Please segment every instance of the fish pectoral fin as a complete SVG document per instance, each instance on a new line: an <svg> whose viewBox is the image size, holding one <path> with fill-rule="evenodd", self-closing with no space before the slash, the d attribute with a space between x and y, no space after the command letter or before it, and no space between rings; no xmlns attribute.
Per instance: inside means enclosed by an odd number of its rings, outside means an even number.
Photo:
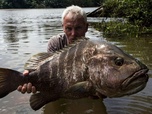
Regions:
<svg viewBox="0 0 152 114"><path fill-rule="evenodd" d="M45 61L44 64L46 62L49 57L53 55L53 54L45 52L41 52L43 53L39 53L34 55L25 63L24 68L25 69L29 70L30 71L36 70L39 65L43 64L43 61ZM49 61L49 60L48 59L48 61Z"/></svg>
<svg viewBox="0 0 152 114"><path fill-rule="evenodd" d="M73 85L68 89L65 91L66 97L71 98L82 98L90 96L94 93L94 90L92 84L88 81L82 81L84 82L80 82Z"/></svg>
<svg viewBox="0 0 152 114"><path fill-rule="evenodd" d="M44 106L46 104L52 101L58 100L57 99L57 97L51 97L49 94L49 93L44 92L43 94L41 93L37 93L32 95L30 99L30 105L33 110L37 110Z"/></svg>

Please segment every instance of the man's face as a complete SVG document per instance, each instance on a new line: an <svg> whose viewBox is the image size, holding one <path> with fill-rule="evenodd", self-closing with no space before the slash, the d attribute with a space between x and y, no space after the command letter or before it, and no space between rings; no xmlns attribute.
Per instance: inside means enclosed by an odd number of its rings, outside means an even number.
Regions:
<svg viewBox="0 0 152 114"><path fill-rule="evenodd" d="M77 17L74 15L70 13L66 15L64 19L63 23L62 27L63 25L63 30L65 33L69 41L70 44L74 39L75 41L76 36L77 37L85 36L86 31L87 33L88 28L88 24L86 23L85 22L83 17L81 16L77 16Z"/></svg>

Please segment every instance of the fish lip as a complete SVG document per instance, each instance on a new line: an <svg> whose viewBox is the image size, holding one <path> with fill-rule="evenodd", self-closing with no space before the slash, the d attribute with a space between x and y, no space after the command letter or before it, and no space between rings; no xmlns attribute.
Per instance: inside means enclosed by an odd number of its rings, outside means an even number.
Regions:
<svg viewBox="0 0 152 114"><path fill-rule="evenodd" d="M143 83L146 83L148 81L149 77L147 73L148 73L149 69L145 68L143 69L141 69L136 72L132 75L127 78L122 82L122 87L121 85L122 89L124 89L129 88L127 87L133 85L137 86ZM139 79L141 80L136 83L133 82L137 79Z"/></svg>

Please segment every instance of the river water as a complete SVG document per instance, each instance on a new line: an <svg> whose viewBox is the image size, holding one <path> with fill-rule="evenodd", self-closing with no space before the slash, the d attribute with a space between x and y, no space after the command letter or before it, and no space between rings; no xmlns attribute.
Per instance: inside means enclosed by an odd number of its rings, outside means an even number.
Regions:
<svg viewBox="0 0 152 114"><path fill-rule="evenodd" d="M150 78L145 89L136 94L119 98L107 98L102 101L100 100L83 99L75 100L69 100L61 99L57 101L50 103L46 105L38 111L33 111L30 107L29 102L29 98L31 94L22 94L17 91L12 92L7 96L1 99L0 100L0 114L148 114L152 113L152 89L151 91L152 83L152 36L144 36L140 38L107 38L103 37L102 32L96 31L93 27L89 26L89 29L86 36L92 38L100 38L111 42L137 58L148 66L150 70L149 72ZM24 64L30 56L37 53L46 51L47 43L50 37L57 34L62 32L61 22L60 20L63 9L20 9L16 10L16 9L12 10L6 9L8 10L0 10L0 67L10 68L18 71L23 72L23 68ZM99 18L88 18L89 22L95 21L99 21ZM87 12L93 11L96 8L83 8Z"/></svg>

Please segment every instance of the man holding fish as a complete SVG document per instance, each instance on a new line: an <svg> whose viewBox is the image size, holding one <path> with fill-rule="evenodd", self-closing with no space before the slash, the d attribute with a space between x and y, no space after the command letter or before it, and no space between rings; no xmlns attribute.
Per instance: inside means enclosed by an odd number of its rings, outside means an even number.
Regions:
<svg viewBox="0 0 152 114"><path fill-rule="evenodd" d="M147 83L149 77L147 74L148 70L147 66L142 63L116 46L109 43L105 41L84 38L85 34L88 29L88 25L85 12L79 7L75 6L71 6L66 9L63 13L62 18L62 24L64 33L51 38L48 44L48 52L42 52L32 56L25 64L25 69L28 70L23 73L11 69L5 68L0 68L0 98L4 97L17 89L22 93L36 93L31 95L30 100L30 105L33 110L38 110L46 104L57 100L61 98L71 99L90 98L100 98L111 97L109 98L119 97L136 93L144 89ZM56 53L52 53L56 51Z"/></svg>
<svg viewBox="0 0 152 114"><path fill-rule="evenodd" d="M67 7L64 11L62 15L62 25L64 33L60 34L59 34L56 36L54 36L49 40L48 45L47 52L52 53L63 48L73 42L77 37L81 37L85 36L86 33L88 29L87 16L86 14L81 7L72 5L72 6ZM36 93L36 88L30 83L27 84L21 85L16 89L22 93ZM29 72L28 70L25 70L23 74L25 75L23 76L28 76Z"/></svg>

